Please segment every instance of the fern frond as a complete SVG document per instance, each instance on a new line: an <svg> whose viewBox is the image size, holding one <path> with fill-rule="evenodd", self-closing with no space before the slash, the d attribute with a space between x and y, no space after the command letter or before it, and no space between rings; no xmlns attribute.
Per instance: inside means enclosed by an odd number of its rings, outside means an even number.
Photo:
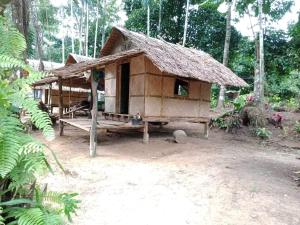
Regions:
<svg viewBox="0 0 300 225"><path fill-rule="evenodd" d="M18 139L18 134L22 131L20 127L20 123L18 119L17 118L8 116L9 117L0 117L0 177L4 178L16 165L19 157L19 150L21 147L20 143Z"/></svg>
<svg viewBox="0 0 300 225"><path fill-rule="evenodd" d="M2 17L0 17L0 32L1 36L0 41L0 55L8 55L14 57L19 57L23 53L26 48L26 44L24 36L15 28L7 23L7 21Z"/></svg>
<svg viewBox="0 0 300 225"><path fill-rule="evenodd" d="M5 225L4 222L5 221L3 217L2 216L3 208L0 207L0 225Z"/></svg>
<svg viewBox="0 0 300 225"><path fill-rule="evenodd" d="M29 98L27 98L22 102L22 106L27 110L31 117L31 120L35 125L38 129L42 130L43 133L46 138L50 141L54 139L55 137L54 131L52 127L52 122L49 116L46 112L41 111L38 107L37 102Z"/></svg>
<svg viewBox="0 0 300 225"><path fill-rule="evenodd" d="M22 68L26 70L31 70L30 67L20 60L12 57L10 56L4 55L0 55L0 67L3 68L7 69Z"/></svg>
<svg viewBox="0 0 300 225"><path fill-rule="evenodd" d="M18 218L18 225L46 225L45 220L46 219L44 214L42 210L40 208L36 208L22 209L21 208L15 213L14 213L16 218Z"/></svg>

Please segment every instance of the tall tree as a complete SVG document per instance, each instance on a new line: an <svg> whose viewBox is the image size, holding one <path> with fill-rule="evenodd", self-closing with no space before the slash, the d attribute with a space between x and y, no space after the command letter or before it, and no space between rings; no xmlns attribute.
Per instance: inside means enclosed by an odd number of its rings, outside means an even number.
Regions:
<svg viewBox="0 0 300 225"><path fill-rule="evenodd" d="M159 13L158 28L158 33L159 35L161 31L161 27L162 15L162 1L164 0L159 0Z"/></svg>
<svg viewBox="0 0 300 225"><path fill-rule="evenodd" d="M184 28L183 41L182 45L185 46L187 33L188 24L189 10L190 0L187 0L186 2L186 6L185 21Z"/></svg>
<svg viewBox="0 0 300 225"><path fill-rule="evenodd" d="M98 30L99 22L99 0L97 0L97 4L96 19L95 31L94 38L94 50L93 55L94 59L96 57L97 43Z"/></svg>
<svg viewBox="0 0 300 225"><path fill-rule="evenodd" d="M71 39L72 49L72 53L76 52L75 51L74 36L74 31L73 22L74 18L73 13L73 0L70 0L70 14L72 23L71 30Z"/></svg>
<svg viewBox="0 0 300 225"><path fill-rule="evenodd" d="M264 99L264 81L265 77L264 62L264 34L263 23L268 19L272 21L279 20L290 9L293 4L293 0L248 0L244 1L237 1L237 8L238 12L242 15L246 13L250 16L249 7L253 11L255 16L258 18L259 32L259 36L257 39L257 34L253 31L254 38L256 39L256 63L255 68L254 91L254 99L258 106L263 107Z"/></svg>
<svg viewBox="0 0 300 225"><path fill-rule="evenodd" d="M89 39L88 41L89 33L89 5L87 0L86 3L86 20L85 35L85 56L86 56L90 55L88 53L88 43Z"/></svg>
<svg viewBox="0 0 300 225"><path fill-rule="evenodd" d="M102 13L103 11L102 15L104 19L103 21L103 25L101 35L101 45L103 48L105 41L105 35L107 27L106 22L107 19L106 18L107 15L106 14L107 7L106 0L103 0Z"/></svg>
<svg viewBox="0 0 300 225"><path fill-rule="evenodd" d="M34 29L35 30L36 42L38 57L40 62L39 65L39 69L40 71L44 71L44 66L43 59L44 61L43 43L43 32L41 28L41 24L39 23L38 14L38 10L37 5L38 1L34 2L31 2L30 7L31 5L31 12Z"/></svg>
<svg viewBox="0 0 300 225"><path fill-rule="evenodd" d="M150 0L142 0L143 7L144 6L147 10L147 36L150 37Z"/></svg>
<svg viewBox="0 0 300 225"><path fill-rule="evenodd" d="M24 36L27 44L29 43L29 23L30 19L29 10L29 0L12 0L11 4L12 10L12 17L13 21L16 25L21 34ZM28 52L26 48L23 55L25 60L28 56Z"/></svg>
<svg viewBox="0 0 300 225"><path fill-rule="evenodd" d="M263 109L264 97L264 52L264 39L263 20L263 0L258 0L259 16L258 14L259 30L259 72L257 78L254 78L258 80L257 84L256 93L254 93L255 97L255 100L259 106Z"/></svg>
<svg viewBox="0 0 300 225"><path fill-rule="evenodd" d="M223 65L228 66L229 56L229 51L231 35L231 22L232 4L232 0L226 0L227 5L226 22L226 31L224 47L223 58ZM221 84L220 89L218 101L218 109L222 109L224 105L225 95L226 88L223 84L222 86Z"/></svg>

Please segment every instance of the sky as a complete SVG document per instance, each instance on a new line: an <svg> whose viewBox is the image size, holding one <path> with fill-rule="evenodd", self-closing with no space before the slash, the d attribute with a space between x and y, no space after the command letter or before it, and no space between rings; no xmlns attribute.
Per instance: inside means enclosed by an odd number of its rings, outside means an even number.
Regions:
<svg viewBox="0 0 300 225"><path fill-rule="evenodd" d="M286 15L280 20L271 24L271 26L276 28L277 29L281 29L285 31L287 31L288 25L297 21L298 20L298 16L297 12L300 12L300 0L294 0L294 4L292 7L290 12L286 13ZM250 21L248 16L239 19L239 22L235 23L234 25L238 31L240 31L242 35L247 36L251 38L253 37L253 34L251 30ZM126 14L124 10L123 10L119 12L119 15L121 19L118 23L118 25L123 25L127 18ZM52 4L58 7L63 5L67 5L68 1L55 0L51 0ZM224 4L220 6L219 11L224 12L226 11L226 5ZM253 24L257 24L256 20L255 18L251 18L252 25ZM236 15L233 11L233 18L237 18L237 13ZM121 4L122 0L118 0L118 4Z"/></svg>

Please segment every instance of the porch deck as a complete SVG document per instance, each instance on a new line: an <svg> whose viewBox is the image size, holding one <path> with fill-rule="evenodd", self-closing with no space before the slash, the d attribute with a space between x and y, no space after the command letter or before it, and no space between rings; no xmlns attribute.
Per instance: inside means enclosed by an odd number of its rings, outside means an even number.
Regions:
<svg viewBox="0 0 300 225"><path fill-rule="evenodd" d="M101 130L116 129L139 129L144 127L144 125L143 124L139 125L133 125L129 122L124 122L111 120L103 119L98 119L97 122L97 130ZM70 125L72 126L88 132L90 132L92 121L92 119L84 118L77 118L75 119L60 119L60 123L61 121L65 127L65 125Z"/></svg>

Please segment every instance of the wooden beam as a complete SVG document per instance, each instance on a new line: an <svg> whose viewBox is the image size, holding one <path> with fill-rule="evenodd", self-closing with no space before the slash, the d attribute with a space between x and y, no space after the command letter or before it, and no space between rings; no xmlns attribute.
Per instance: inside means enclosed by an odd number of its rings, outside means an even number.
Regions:
<svg viewBox="0 0 300 225"><path fill-rule="evenodd" d="M92 105L92 109L91 113L92 117L90 133L90 155L91 157L95 157L96 155L97 137L97 101L97 94L98 78L94 75L96 75L94 71L92 71L91 76L91 81L92 97L92 101L93 101Z"/></svg>
<svg viewBox="0 0 300 225"><path fill-rule="evenodd" d="M62 119L63 117L63 97L62 84L62 80L60 76L58 80L59 90L59 119ZM60 121L59 124L59 132L60 130L59 135L62 136L63 134L63 129L64 125L62 121Z"/></svg>

